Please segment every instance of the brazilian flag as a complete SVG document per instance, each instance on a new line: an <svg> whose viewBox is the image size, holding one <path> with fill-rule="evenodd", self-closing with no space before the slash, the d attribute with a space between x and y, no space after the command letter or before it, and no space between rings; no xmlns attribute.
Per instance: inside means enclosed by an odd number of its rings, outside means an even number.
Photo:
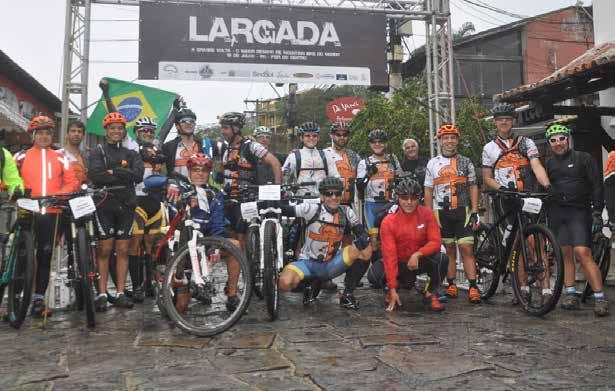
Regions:
<svg viewBox="0 0 615 391"><path fill-rule="evenodd" d="M109 90L109 96L117 111L121 113L127 120L127 129L133 138L132 128L137 119L145 116L150 117L156 121L159 129L167 118L172 109L173 102L177 96L175 93L142 85L111 78L104 78L108 80ZM94 111L87 121L87 132L102 136L106 135L102 125L102 121L109 111L103 95L99 101Z"/></svg>

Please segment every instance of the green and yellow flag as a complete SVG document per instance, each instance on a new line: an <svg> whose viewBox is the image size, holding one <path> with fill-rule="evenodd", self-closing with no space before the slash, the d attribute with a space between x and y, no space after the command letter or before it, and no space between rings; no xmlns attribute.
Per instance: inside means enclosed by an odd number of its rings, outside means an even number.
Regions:
<svg viewBox="0 0 615 391"><path fill-rule="evenodd" d="M130 134L134 137L132 130L133 125L138 118L145 116L153 118L158 124L158 131L167 118L172 108L173 102L178 94L142 85L111 78L104 78L108 80L109 90L109 96L117 111L124 115L127 121L127 128ZM105 116L109 111L103 95L87 122L87 131L103 137L105 134L102 122Z"/></svg>

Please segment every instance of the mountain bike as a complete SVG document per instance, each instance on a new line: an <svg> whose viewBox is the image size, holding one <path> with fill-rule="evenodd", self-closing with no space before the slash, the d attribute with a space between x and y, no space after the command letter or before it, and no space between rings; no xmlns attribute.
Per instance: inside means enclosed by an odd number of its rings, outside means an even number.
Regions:
<svg viewBox="0 0 615 391"><path fill-rule="evenodd" d="M477 281L482 299L486 300L495 294L501 278L504 282L511 275L514 295L524 311L531 315L540 316L550 312L556 305L561 294L563 283L564 267L561 249L553 233L544 225L535 223L543 205L543 200L549 199L550 195L546 193L523 192L504 190L486 192L497 201L504 200L512 206L500 216L494 224L482 224L480 229L475 233L474 250L478 270Z"/></svg>
<svg viewBox="0 0 615 391"><path fill-rule="evenodd" d="M605 282L609 272L611 260L610 259L611 245L613 238L613 232L611 232L611 238L607 237L602 231L602 230L594 235L591 248L594 261L597 263L600 270L603 284ZM585 303L592 294L593 292L588 280L584 284L583 290L581 294L581 302ZM609 225L603 223L603 227L609 227Z"/></svg>
<svg viewBox="0 0 615 391"><path fill-rule="evenodd" d="M168 260L162 285L162 296L165 312L180 329L198 336L211 336L224 332L240 319L249 304L251 296L253 280L249 264L243 253L231 240L220 237L205 236L201 233L199 223L192 220L191 211L194 202L198 202L202 210L207 202L204 192L192 186L190 190L181 195L183 214L183 224L179 230L175 230L175 237L180 240L176 253ZM225 301L231 283L236 285L239 303L234 309L229 309ZM187 295L188 301L184 308L176 308L181 294ZM237 274L233 276L231 271L236 268ZM230 281L236 277L238 281Z"/></svg>
<svg viewBox="0 0 615 391"><path fill-rule="evenodd" d="M33 234L33 216L27 209L23 209L12 203L5 202L0 207L0 211L6 216L6 224L0 237L1 242L0 275L0 305L4 295L4 291L8 286L8 301L7 306L9 324L14 328L20 328L27 314L31 299L33 287L35 260Z"/></svg>

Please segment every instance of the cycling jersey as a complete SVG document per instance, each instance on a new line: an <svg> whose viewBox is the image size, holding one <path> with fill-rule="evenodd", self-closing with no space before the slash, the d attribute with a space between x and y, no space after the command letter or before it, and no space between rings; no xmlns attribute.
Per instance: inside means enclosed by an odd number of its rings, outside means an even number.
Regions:
<svg viewBox="0 0 615 391"><path fill-rule="evenodd" d="M143 159L144 170L143 179L144 179L154 174L161 174L162 170L162 166L165 161L165 157L160 149L152 143L141 143L139 146L139 151L142 161ZM144 191L144 187L143 180L135 186L136 195L141 196L147 195ZM152 156L149 151L154 151Z"/></svg>
<svg viewBox="0 0 615 391"><path fill-rule="evenodd" d="M495 139L484 146L482 154L482 166L486 168L491 168L494 172L494 179L502 186L513 189L520 190L531 190L535 187L536 181L535 177L530 165L530 161L540 157L539 152L535 144L530 138L526 137L518 136L514 138L506 139L496 136Z"/></svg>
<svg viewBox="0 0 615 391"><path fill-rule="evenodd" d="M237 199L238 195L239 185L249 184L253 185L256 184L256 168L259 162L269 153L267 149L259 143L246 139L242 139L238 146L227 146L222 157L222 162L224 169L224 187L230 189L230 195L232 199Z"/></svg>
<svg viewBox="0 0 615 391"><path fill-rule="evenodd" d="M364 201L376 201L385 202L391 199L393 187L395 177L401 174L400 164L395 156L390 154L385 156L382 160L374 155L360 161L357 168L357 185L360 189L364 189ZM372 174L373 169L378 170Z"/></svg>
<svg viewBox="0 0 615 391"><path fill-rule="evenodd" d="M410 160L406 158L401 162L401 166L402 170L406 173L412 174L422 187L425 179L427 163L430 159L423 157L418 157L418 159Z"/></svg>
<svg viewBox="0 0 615 391"><path fill-rule="evenodd" d="M340 150L335 147L329 147L324 150L327 159L336 170L337 171L331 174L338 176L344 181L344 193L341 202L346 205L349 205L354 202L355 187L355 183L357 175L357 168L360 158L358 154L352 150L346 149Z"/></svg>
<svg viewBox="0 0 615 391"><path fill-rule="evenodd" d="M304 147L290 153L286 159L282 168L282 172L287 183L319 182L326 177L329 171L328 161L323 151L313 148ZM319 195L317 184L303 187L297 191L297 195L302 196L308 194L315 195Z"/></svg>
<svg viewBox="0 0 615 391"><path fill-rule="evenodd" d="M2 151L0 151L3 155L2 162L2 169L0 181L0 188L6 188L11 195L15 189L15 188L19 188L23 193L24 187L23 182L19 174L19 171L12 156L8 150L2 147Z"/></svg>
<svg viewBox="0 0 615 391"><path fill-rule="evenodd" d="M174 139L168 142L163 144L162 149L164 155L166 159L167 174L170 175L174 173L178 173L187 177L188 176L187 161L192 155L201 152L203 145L198 139L194 138L194 144L191 151L189 151L185 148L180 135Z"/></svg>
<svg viewBox="0 0 615 391"><path fill-rule="evenodd" d="M398 263L407 263L411 256L418 251L426 257L432 256L440 251L441 243L440 230L433 212L420 204L413 213L405 213L400 207L393 213L388 214L383 220L380 227L380 239L387 284L388 288L398 288Z"/></svg>
<svg viewBox="0 0 615 391"><path fill-rule="evenodd" d="M83 157L82 153L74 154L64 148L57 150L64 154L68 160L72 167L79 184L87 183L87 170L85 161Z"/></svg>
<svg viewBox="0 0 615 391"><path fill-rule="evenodd" d="M137 196L137 206L135 210L132 231L135 234L157 234L161 232L162 227L167 225L165 215L162 211L162 206L160 201L149 195L143 195L141 196Z"/></svg>
<svg viewBox="0 0 615 391"><path fill-rule="evenodd" d="M476 176L474 166L470 159L459 154L449 157L439 155L433 158L427 164L424 186L433 189L434 209L455 209L459 207L464 208L470 205L470 187L476 184Z"/></svg>
<svg viewBox="0 0 615 391"><path fill-rule="evenodd" d="M79 190L79 183L72 168L64 154L58 151L47 148L39 148L34 146L26 151L19 152L14 158L23 180L24 187L31 190L31 196L36 197L73 192Z"/></svg>

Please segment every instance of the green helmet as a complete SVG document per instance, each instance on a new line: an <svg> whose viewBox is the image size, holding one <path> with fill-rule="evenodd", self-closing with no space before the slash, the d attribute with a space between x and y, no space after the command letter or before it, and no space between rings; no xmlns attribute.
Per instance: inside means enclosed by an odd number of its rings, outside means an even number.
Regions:
<svg viewBox="0 0 615 391"><path fill-rule="evenodd" d="M545 137L548 141L553 135L559 134L563 134L568 137L569 137L571 133L570 129L563 125L557 124L553 124L547 128L545 135Z"/></svg>

